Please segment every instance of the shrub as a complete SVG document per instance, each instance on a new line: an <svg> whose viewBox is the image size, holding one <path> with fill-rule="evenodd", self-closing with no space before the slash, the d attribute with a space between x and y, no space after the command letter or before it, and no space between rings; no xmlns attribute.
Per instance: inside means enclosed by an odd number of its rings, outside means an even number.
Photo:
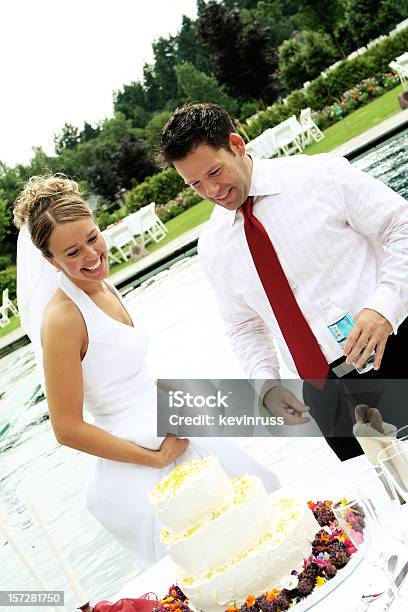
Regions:
<svg viewBox="0 0 408 612"><path fill-rule="evenodd" d="M126 200L126 207L129 212L133 212L154 201L158 205L163 204L176 197L179 192L185 187L184 181L173 168L168 168L148 178L142 183L141 183L128 192Z"/></svg>
<svg viewBox="0 0 408 612"><path fill-rule="evenodd" d="M0 270L4 270L6 268L13 265L13 257L10 255L6 255L2 254L4 255L0 255Z"/></svg>
<svg viewBox="0 0 408 612"><path fill-rule="evenodd" d="M259 105L260 104L255 101L246 101L248 102L244 102L240 108L239 117L239 121L244 121L251 116L255 114L259 111Z"/></svg>
<svg viewBox="0 0 408 612"><path fill-rule="evenodd" d="M187 209L195 205L201 201L202 201L202 198L190 187L186 189L181 193L181 202L179 199L179 201L181 205L184 209Z"/></svg>
<svg viewBox="0 0 408 612"><path fill-rule="evenodd" d="M183 212L183 208L180 205L176 200L172 200L167 203L166 208L171 217L172 218L178 215Z"/></svg>
<svg viewBox="0 0 408 612"><path fill-rule="evenodd" d="M4 289L9 288L9 296L13 301L16 297L16 266L14 265L0 271L0 297Z"/></svg>
<svg viewBox="0 0 408 612"><path fill-rule="evenodd" d="M280 77L285 86L290 90L301 85L306 81L316 77L324 67L330 64L338 58L338 52L334 46L329 35L319 31L307 31L302 31L301 38L289 38L282 43L279 48L279 69Z"/></svg>
<svg viewBox="0 0 408 612"><path fill-rule="evenodd" d="M126 206L116 210L112 212L105 211L101 211L100 213L96 215L96 220L99 227L101 231L107 228L108 226L117 222L124 218L128 213Z"/></svg>

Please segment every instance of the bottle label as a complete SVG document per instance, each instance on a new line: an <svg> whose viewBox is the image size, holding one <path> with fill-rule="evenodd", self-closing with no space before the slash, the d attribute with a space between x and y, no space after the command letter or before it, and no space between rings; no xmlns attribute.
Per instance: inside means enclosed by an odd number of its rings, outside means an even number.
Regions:
<svg viewBox="0 0 408 612"><path fill-rule="evenodd" d="M354 325L354 321L351 315L348 312L345 316L338 321L328 326L329 331L330 331L337 342L341 343L346 340Z"/></svg>

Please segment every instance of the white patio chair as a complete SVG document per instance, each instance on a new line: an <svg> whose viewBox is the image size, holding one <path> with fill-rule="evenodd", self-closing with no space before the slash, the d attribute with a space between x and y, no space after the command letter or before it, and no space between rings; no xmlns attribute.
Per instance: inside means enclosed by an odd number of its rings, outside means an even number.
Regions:
<svg viewBox="0 0 408 612"><path fill-rule="evenodd" d="M130 245L137 243L134 237L129 230L126 224L122 223L110 231L110 235L113 245L119 252L124 261L127 261L130 256ZM113 254L110 255L114 258Z"/></svg>
<svg viewBox="0 0 408 612"><path fill-rule="evenodd" d="M1 309L6 315L7 317L8 313L8 310L10 310L12 314L18 317L19 317L19 313L17 308L9 297L9 289L7 288L3 290L2 297L2 304Z"/></svg>
<svg viewBox="0 0 408 612"><path fill-rule="evenodd" d="M139 210L140 217L141 235L143 241L145 232L149 235L152 240L157 243L161 241L165 237L168 230L158 216L155 211L155 203L153 202Z"/></svg>
<svg viewBox="0 0 408 612"><path fill-rule="evenodd" d="M406 52L401 55L397 57L395 61L400 64L403 65L406 63L408 63L408 52Z"/></svg>
<svg viewBox="0 0 408 612"><path fill-rule="evenodd" d="M324 135L312 118L310 108L306 108L301 110L299 121L302 131L301 139L303 148L310 144L312 139L317 142L323 139Z"/></svg>
<svg viewBox="0 0 408 612"><path fill-rule="evenodd" d="M367 43L367 47L368 49L372 48L377 45L381 42L387 38L387 36L386 35L382 35L378 37Z"/></svg>
<svg viewBox="0 0 408 612"><path fill-rule="evenodd" d="M326 70L329 71L335 70L342 62L342 60L338 60L340 61L337 61L328 67Z"/></svg>
<svg viewBox="0 0 408 612"><path fill-rule="evenodd" d="M405 19L401 22L396 25L395 29L398 33L399 32L408 27L408 18L406 19Z"/></svg>
<svg viewBox="0 0 408 612"><path fill-rule="evenodd" d="M276 143L276 139L272 128L268 128L268 129L254 139L250 142L245 145L246 152L255 157L267 159L272 157L277 154L278 150Z"/></svg>
<svg viewBox="0 0 408 612"><path fill-rule="evenodd" d="M393 61L389 63L389 65L397 74L399 78L404 89L404 90L407 89L408 77L408 61L406 66L403 65L395 61Z"/></svg>
<svg viewBox="0 0 408 612"><path fill-rule="evenodd" d="M112 253L112 248L114 247L113 242L111 236L111 230L107 229L105 229L105 230L101 232L104 238L108 251L108 262L109 264L114 263L121 263L121 261L116 255Z"/></svg>
<svg viewBox="0 0 408 612"><path fill-rule="evenodd" d="M155 202L151 202L149 206L150 206L154 216L156 218L157 222L161 228L162 228L165 233L168 233L169 230L168 229L164 223L162 221L155 211Z"/></svg>
<svg viewBox="0 0 408 612"><path fill-rule="evenodd" d="M7 315L7 314L3 309L3 307L0 307L0 329L8 325L10 321L10 320Z"/></svg>
<svg viewBox="0 0 408 612"><path fill-rule="evenodd" d="M282 153L287 156L297 152L302 153L301 137L302 133L302 129L294 114L292 116L271 129L275 137L278 153Z"/></svg>

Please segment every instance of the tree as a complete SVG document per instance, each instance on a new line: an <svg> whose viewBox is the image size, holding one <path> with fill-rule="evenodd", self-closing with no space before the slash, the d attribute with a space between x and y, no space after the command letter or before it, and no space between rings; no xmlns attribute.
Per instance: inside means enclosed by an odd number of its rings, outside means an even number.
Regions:
<svg viewBox="0 0 408 612"><path fill-rule="evenodd" d="M219 82L227 88L229 93L235 96L241 96L246 99L260 98L271 102L274 98L274 89L276 85L277 57L274 51L270 46L267 34L256 20L247 26L243 24L238 8L230 9L212 0L203 7L198 19L198 32L210 55L216 67L215 72Z"/></svg>
<svg viewBox="0 0 408 612"><path fill-rule="evenodd" d="M84 125L84 126L82 130L79 135L79 141L82 143L87 142L94 139L95 138L100 134L101 128L98 124L95 128L89 123L85 120Z"/></svg>
<svg viewBox="0 0 408 612"><path fill-rule="evenodd" d="M80 141L80 137L79 133L78 128L68 123L65 123L62 129L61 133L54 136L54 142L55 150L58 155L65 149L74 149Z"/></svg>
<svg viewBox="0 0 408 612"><path fill-rule="evenodd" d="M133 133L129 133L121 140L112 156L112 161L118 172L120 184L120 188L130 189L135 182L142 182L146 177L155 173L157 169L148 151L144 141Z"/></svg>
<svg viewBox="0 0 408 612"><path fill-rule="evenodd" d="M176 48L176 64L188 62L192 63L197 69L207 74L212 74L214 70L214 66L210 59L208 51L200 42L198 31L197 22L184 15L183 14L181 27L175 38Z"/></svg>
<svg viewBox="0 0 408 612"><path fill-rule="evenodd" d="M165 38L161 37L153 43L154 65L153 72L156 83L160 92L160 104L155 110L160 110L164 108L169 100L176 100L178 96L178 91L177 82L175 74L176 56L176 43L174 37Z"/></svg>
<svg viewBox="0 0 408 612"><path fill-rule="evenodd" d="M322 70L334 62L339 55L330 37L326 34L322 32L304 31L300 37L293 37L283 42L279 48L279 67L281 80L289 91L301 87L304 82L312 79L318 76Z"/></svg>
<svg viewBox="0 0 408 612"><path fill-rule="evenodd" d="M270 43L273 47L278 47L282 42L290 37L294 29L293 21L293 17L296 13L298 8L295 0L262 0L257 3L256 9L252 11L255 18L267 32Z"/></svg>
<svg viewBox="0 0 408 612"><path fill-rule="evenodd" d="M344 0L296 0L298 7L298 12L296 16L296 22L301 29L314 30L323 30L327 33L335 38L336 34L336 27L338 22L342 20L344 13Z"/></svg>
<svg viewBox="0 0 408 612"><path fill-rule="evenodd" d="M145 64L143 70L143 82L145 93L145 109L149 109L149 119L152 113L157 111L162 110L165 100L155 75L154 65Z"/></svg>
<svg viewBox="0 0 408 612"><path fill-rule="evenodd" d="M397 2L394 0L346 0L345 9L345 28L350 38L356 46L364 45L372 39L384 33L386 33L402 19L408 16L408 4L406 0L402 2Z"/></svg>
<svg viewBox="0 0 408 612"><path fill-rule="evenodd" d="M9 208L9 203L5 197L4 191L0 188L0 243L2 243L7 234L10 232L11 224L11 214Z"/></svg>
<svg viewBox="0 0 408 612"><path fill-rule="evenodd" d="M171 115L171 111L164 111L155 113L147 124L144 130L144 137L149 149L151 154L155 154L155 153L160 141L160 135L163 128L169 119Z"/></svg>
<svg viewBox="0 0 408 612"><path fill-rule="evenodd" d="M105 120L102 124L101 134L95 139L78 147L78 153L88 157L87 166L83 168L84 175L95 193L113 202L119 191L123 188L127 189L131 187L134 181L141 181L156 170L143 140L137 136L129 121L121 113L117 113L113 118Z"/></svg>
<svg viewBox="0 0 408 612"><path fill-rule="evenodd" d="M234 117L238 110L238 105L236 100L228 96L223 88L214 77L205 74L201 72L190 63L185 63L177 66L176 71L177 79L180 89L183 93L186 99L189 99L195 102L209 102L218 104L224 108L230 115Z"/></svg>
<svg viewBox="0 0 408 612"><path fill-rule="evenodd" d="M150 117L151 113L148 108L148 102L146 92L141 82L132 82L132 83L124 85L122 90L115 92L113 97L114 107L114 113L121 112L125 117L131 121L133 127L144 127Z"/></svg>

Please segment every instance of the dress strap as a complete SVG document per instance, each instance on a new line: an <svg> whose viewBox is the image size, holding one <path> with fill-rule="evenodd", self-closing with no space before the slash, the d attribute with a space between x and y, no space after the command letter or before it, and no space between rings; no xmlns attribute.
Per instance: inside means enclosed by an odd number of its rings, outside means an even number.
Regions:
<svg viewBox="0 0 408 612"><path fill-rule="evenodd" d="M60 288L75 304L81 313L85 322L87 329L89 342L97 338L100 326L101 318L103 314L84 291L78 287L62 272L60 276Z"/></svg>

